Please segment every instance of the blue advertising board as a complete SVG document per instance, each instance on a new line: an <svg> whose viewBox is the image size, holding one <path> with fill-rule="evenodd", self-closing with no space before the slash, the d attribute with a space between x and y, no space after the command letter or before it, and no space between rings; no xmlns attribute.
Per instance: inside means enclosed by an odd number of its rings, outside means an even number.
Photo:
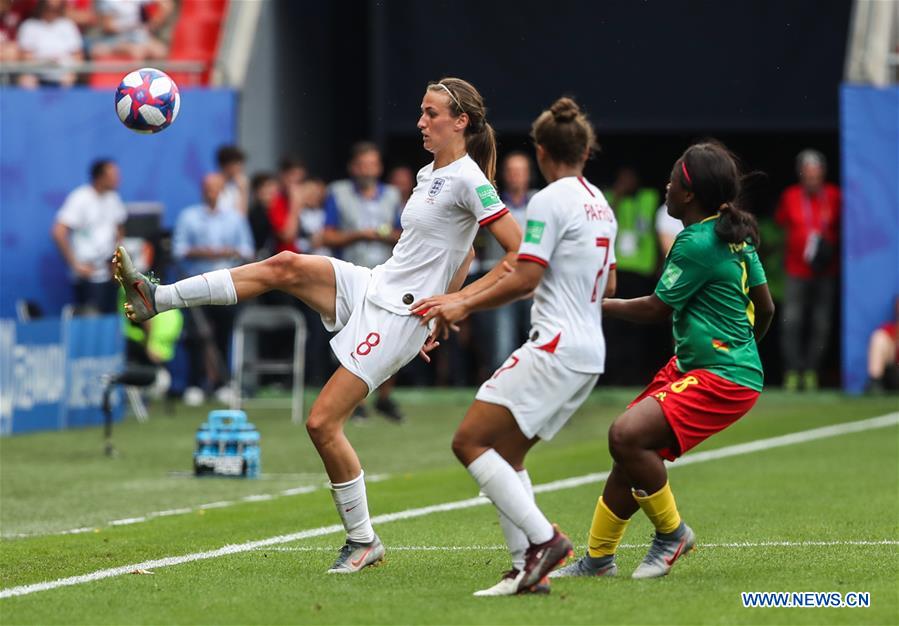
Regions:
<svg viewBox="0 0 899 626"><path fill-rule="evenodd" d="M116 315L73 318L48 318L25 323L10 319L0 319L0 434L5 435L16 433L102 424L103 420L102 403L104 376L119 373L123 365L124 339L121 328L121 318ZM118 390L112 397L113 417L120 420L122 410Z"/></svg>
<svg viewBox="0 0 899 626"><path fill-rule="evenodd" d="M855 394L863 389L867 376L867 348L870 335L875 329L895 316L895 300L899 295L899 87L884 88L844 85L841 92L841 133L843 210L842 233L842 377L844 389Z"/></svg>

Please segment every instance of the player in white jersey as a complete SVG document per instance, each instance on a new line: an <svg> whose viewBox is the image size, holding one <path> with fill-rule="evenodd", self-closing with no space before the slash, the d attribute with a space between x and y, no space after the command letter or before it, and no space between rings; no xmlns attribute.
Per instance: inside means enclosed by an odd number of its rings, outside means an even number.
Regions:
<svg viewBox="0 0 899 626"><path fill-rule="evenodd" d="M618 226L614 215L599 189L582 178L583 167L595 144L595 134L588 119L572 99L561 98L535 120L532 130L539 168L549 185L533 197L527 206L525 235L514 271L487 290L460 298L434 297L415 304L413 311L427 311L422 321L437 320L437 333L474 311L505 305L534 291L531 337L484 383L454 437L453 451L496 507L512 558L512 567L497 584L474 595L490 596L549 591L547 573L571 554L572 542L548 521L534 501L530 480L524 466L525 455L537 441L551 439L590 394L605 366L605 344L601 324L601 299L615 291L614 244Z"/></svg>
<svg viewBox="0 0 899 626"><path fill-rule="evenodd" d="M341 364L312 406L305 425L329 476L334 501L348 535L329 573L352 573L383 558L384 548L371 526L363 472L357 455L343 432L343 425L355 406L420 352L424 359L437 344L409 309L415 300L436 294L453 293L453 298L461 298L492 286L504 274L501 266L459 291L473 256L472 243L479 226L486 226L513 260L521 241L521 229L500 200L491 182L495 174L496 148L494 131L488 123L482 97L470 83L457 78L446 78L427 86L417 125L422 134L423 147L434 155L434 161L419 172L416 186L401 216L403 232L389 261L371 270L328 257L284 252L260 262L192 277L170 285L155 285L135 270L122 247L116 254L117 276L127 293L126 311L131 319L139 322L167 309L213 304L230 305L275 289L290 293L319 312L327 329L338 332L330 344Z"/></svg>

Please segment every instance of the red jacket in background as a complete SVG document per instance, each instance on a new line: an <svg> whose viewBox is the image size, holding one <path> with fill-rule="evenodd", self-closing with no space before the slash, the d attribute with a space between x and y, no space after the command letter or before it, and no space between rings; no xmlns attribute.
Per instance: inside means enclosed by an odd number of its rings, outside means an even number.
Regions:
<svg viewBox="0 0 899 626"><path fill-rule="evenodd" d="M300 253L295 241L284 242L278 237L278 233L284 228L290 215L288 200L286 195L281 190L273 199L268 209L268 217L273 229L274 249L274 253L285 251Z"/></svg>
<svg viewBox="0 0 899 626"><path fill-rule="evenodd" d="M785 268L788 275L799 278L813 278L816 274L804 257L804 252L810 235L818 233L833 246L834 256L824 274L835 275L837 267L841 202L840 190L836 185L826 183L816 196L809 196L801 185L797 184L789 187L782 194L775 216L776 221L786 232Z"/></svg>

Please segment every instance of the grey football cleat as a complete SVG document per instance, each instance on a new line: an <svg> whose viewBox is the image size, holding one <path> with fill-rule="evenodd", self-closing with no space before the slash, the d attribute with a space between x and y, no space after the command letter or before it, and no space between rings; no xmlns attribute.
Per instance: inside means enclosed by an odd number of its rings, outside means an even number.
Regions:
<svg viewBox="0 0 899 626"><path fill-rule="evenodd" d="M613 577L617 575L618 568L613 557L603 557L595 558L585 554L584 556L569 564L553 571L549 573L548 578L579 577Z"/></svg>
<svg viewBox="0 0 899 626"><path fill-rule="evenodd" d="M155 305L155 297L156 285L146 276L140 273L135 269L131 259L124 247L118 246L114 255L115 277L124 289L126 298L125 309L126 315L132 322L143 322L155 316L158 312Z"/></svg>
<svg viewBox="0 0 899 626"><path fill-rule="evenodd" d="M691 528L682 522L681 527L666 537L660 537L657 532L645 558L632 574L632 578L637 579L653 578L667 575L677 560L695 548L695 535Z"/></svg>
<svg viewBox="0 0 899 626"><path fill-rule="evenodd" d="M347 539L331 568L326 571L330 574L344 574L355 573L368 566L376 564L382 560L386 550L376 534L373 541L369 543L360 543Z"/></svg>

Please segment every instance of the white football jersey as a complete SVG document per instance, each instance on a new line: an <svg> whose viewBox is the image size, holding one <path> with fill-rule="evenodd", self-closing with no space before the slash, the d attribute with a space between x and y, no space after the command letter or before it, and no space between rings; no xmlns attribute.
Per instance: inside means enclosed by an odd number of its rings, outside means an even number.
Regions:
<svg viewBox="0 0 899 626"><path fill-rule="evenodd" d="M376 305L400 315L410 315L409 307L412 303L426 297L445 294L454 275L465 259L480 225L487 225L508 212L494 188L472 158L467 155L442 168L434 169L433 162L419 170L417 177L417 184L401 215L402 234L389 260L373 269L371 282L368 289L367 298Z"/></svg>
<svg viewBox="0 0 899 626"><path fill-rule="evenodd" d="M565 177L554 182L533 196L527 207L525 235L518 256L519 260L536 262L547 268L536 290L531 315L531 340L536 347L556 354L564 365L573 370L586 373L603 373L605 357L605 342L601 324L601 303L611 269L615 267L615 239L617 232L617 222L613 212L599 189L581 177Z"/></svg>

